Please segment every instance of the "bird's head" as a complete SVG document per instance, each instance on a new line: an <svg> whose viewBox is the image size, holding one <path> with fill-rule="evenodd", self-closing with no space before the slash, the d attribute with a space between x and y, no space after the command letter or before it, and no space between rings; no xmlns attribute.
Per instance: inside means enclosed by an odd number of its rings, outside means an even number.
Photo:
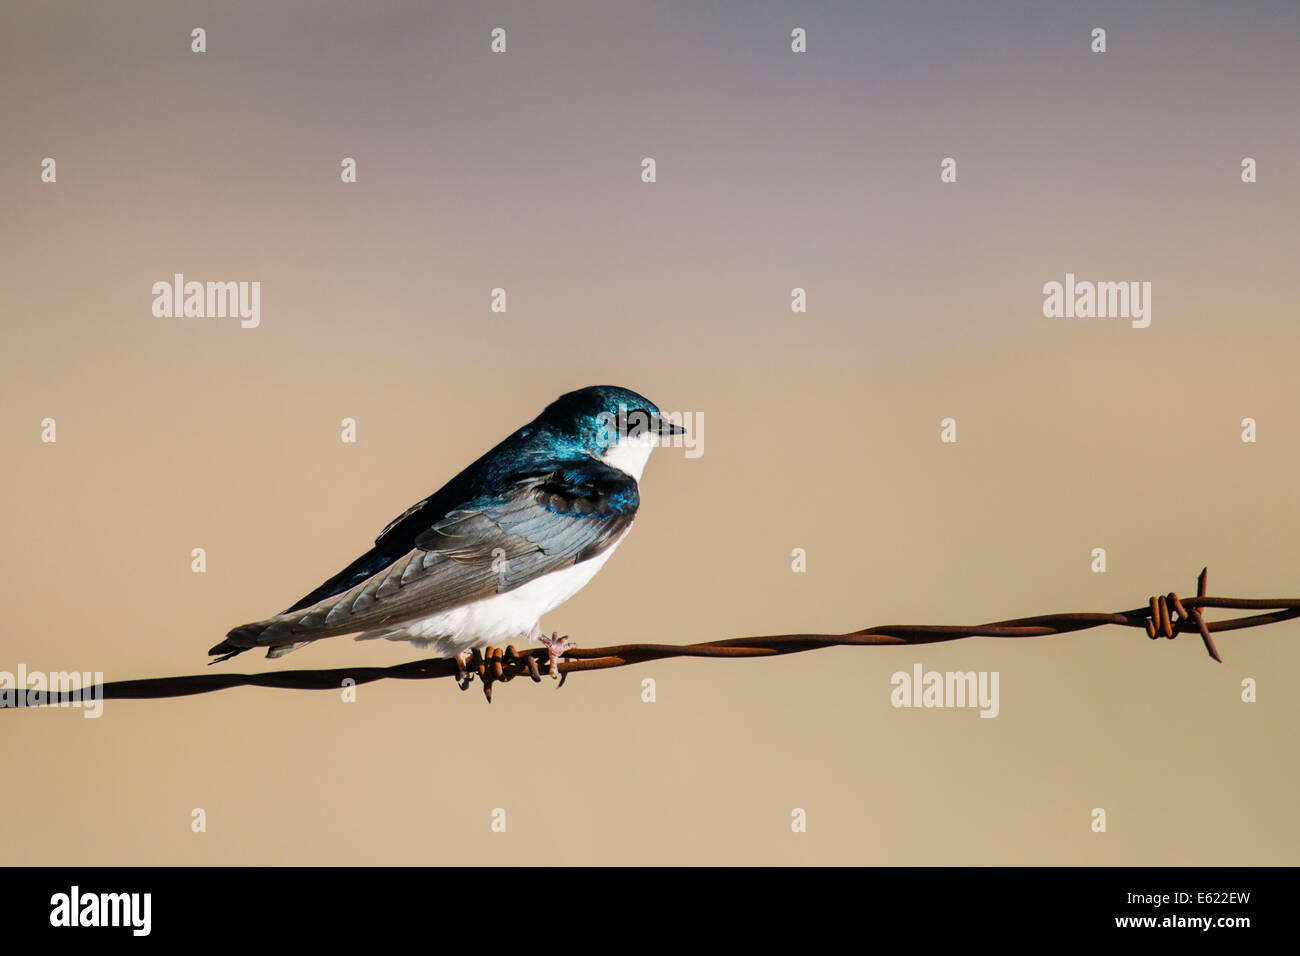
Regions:
<svg viewBox="0 0 1300 956"><path fill-rule="evenodd" d="M665 437L684 433L686 429L667 420L653 402L631 390L615 386L589 386L561 396L544 409L531 426L546 434L559 452L570 455L594 457L629 474L639 480L651 451Z"/></svg>

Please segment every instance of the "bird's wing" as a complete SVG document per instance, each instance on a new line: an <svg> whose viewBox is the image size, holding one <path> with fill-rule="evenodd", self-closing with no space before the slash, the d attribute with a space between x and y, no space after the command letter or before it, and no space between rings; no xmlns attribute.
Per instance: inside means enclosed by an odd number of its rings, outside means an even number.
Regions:
<svg viewBox="0 0 1300 956"><path fill-rule="evenodd" d="M505 492L445 511L432 505L436 495L417 505L389 525L376 541L376 547L283 614L264 622L235 629L231 634L263 646L310 640L413 620L515 588L539 576L591 558L616 542L631 524L639 504L637 484L630 475L592 459L565 463L518 481Z"/></svg>

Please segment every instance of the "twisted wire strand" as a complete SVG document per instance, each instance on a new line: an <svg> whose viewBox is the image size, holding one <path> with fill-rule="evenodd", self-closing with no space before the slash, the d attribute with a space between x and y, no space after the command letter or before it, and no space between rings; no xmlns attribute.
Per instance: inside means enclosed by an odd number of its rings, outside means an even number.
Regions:
<svg viewBox="0 0 1300 956"><path fill-rule="evenodd" d="M1207 571L1203 569L1197 579L1197 596L1183 599L1173 592L1151 597L1146 606L1114 613L1052 613L969 626L937 625L884 625L841 634L788 634L725 639L685 645L638 643L592 648L569 648L559 666L561 686L569 673L609 669L669 658L734 659L779 656L837 646L923 645L976 637L1025 638L1054 636L1110 625L1144 629L1150 639L1173 639L1185 632L1198 632L1210 658L1222 662L1211 633L1270 625L1300 617L1300 598L1252 599L1213 597L1206 594ZM99 686L101 699L158 699L193 695L244 686L310 690L339 689L347 679L358 685L389 679L420 680L459 676L460 671L454 659L431 658L385 667L358 667L245 674L205 674L108 682ZM545 648L518 650L511 646L475 652L466 670L479 677L486 699L491 702L493 685L524 676L540 683L539 663L546 663ZM1260 610L1267 612L1212 622L1204 621L1204 609ZM69 696L50 693L51 705Z"/></svg>

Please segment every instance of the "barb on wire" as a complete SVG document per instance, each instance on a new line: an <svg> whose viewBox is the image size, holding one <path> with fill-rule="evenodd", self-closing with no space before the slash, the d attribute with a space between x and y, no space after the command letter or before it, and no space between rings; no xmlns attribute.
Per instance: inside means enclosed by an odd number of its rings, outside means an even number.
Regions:
<svg viewBox="0 0 1300 956"><path fill-rule="evenodd" d="M1261 626L1300 617L1300 599L1247 599L1212 597L1206 594L1207 571L1203 569L1198 578L1196 596L1182 599L1174 592L1152 597L1145 606L1122 612L1045 614L972 626L928 625L891 625L867 628L844 634L793 634L739 638L684 645L638 643L595 648L569 648L559 666L562 685L568 673L613 668L673 657L733 659L778 656L836 646L920 645L975 637L1024 638L1053 636L1109 625L1145 629L1148 637L1173 639L1183 632L1197 631L1211 659L1222 662L1211 633ZM119 681L101 684L101 699L153 699L185 696L242 686L256 686L298 689L339 689L347 679L358 685L386 679L418 680L459 676L455 659L432 658L386 667L359 667L246 674L211 674ZM518 651L512 646L476 652L465 670L479 676L487 700L491 702L493 685L524 676L540 682L538 663L547 657L545 648ZM1266 611L1262 613L1211 622L1204 621L1203 611L1210 608Z"/></svg>

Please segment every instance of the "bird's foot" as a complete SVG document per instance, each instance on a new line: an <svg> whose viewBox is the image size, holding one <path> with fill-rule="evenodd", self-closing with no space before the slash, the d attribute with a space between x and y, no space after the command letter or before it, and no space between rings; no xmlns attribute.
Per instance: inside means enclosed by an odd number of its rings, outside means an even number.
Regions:
<svg viewBox="0 0 1300 956"><path fill-rule="evenodd" d="M524 672L524 667L533 681L540 682L541 678L536 658L529 651L519 652L512 644L505 648L495 647L486 648L476 663L476 668L481 677L485 698L490 704L492 700L493 683L506 683Z"/></svg>
<svg viewBox="0 0 1300 956"><path fill-rule="evenodd" d="M485 698L491 703L493 683L506 683L515 676L521 676L521 668L526 666L526 673L535 683L542 680L537 657L527 651L518 651L512 645L506 648L489 647L482 651L475 648L464 650L454 655L457 670L456 681L462 691L467 689L477 673L481 677ZM549 637L541 633L537 638L548 650L548 670L552 678L560 678L559 686L563 686L565 675L560 674L558 665L566 652L578 646L564 637L557 637L554 633Z"/></svg>
<svg viewBox="0 0 1300 956"><path fill-rule="evenodd" d="M558 637L554 631L549 638L544 633L537 638L548 650L548 668L550 676L554 679L561 678L558 666L565 652L577 647L576 643L569 641L567 635L563 637Z"/></svg>
<svg viewBox="0 0 1300 956"><path fill-rule="evenodd" d="M466 690L472 682L474 674L467 667L473 659L475 653L474 649L467 649L455 654L455 659L457 667L457 684L462 691Z"/></svg>

